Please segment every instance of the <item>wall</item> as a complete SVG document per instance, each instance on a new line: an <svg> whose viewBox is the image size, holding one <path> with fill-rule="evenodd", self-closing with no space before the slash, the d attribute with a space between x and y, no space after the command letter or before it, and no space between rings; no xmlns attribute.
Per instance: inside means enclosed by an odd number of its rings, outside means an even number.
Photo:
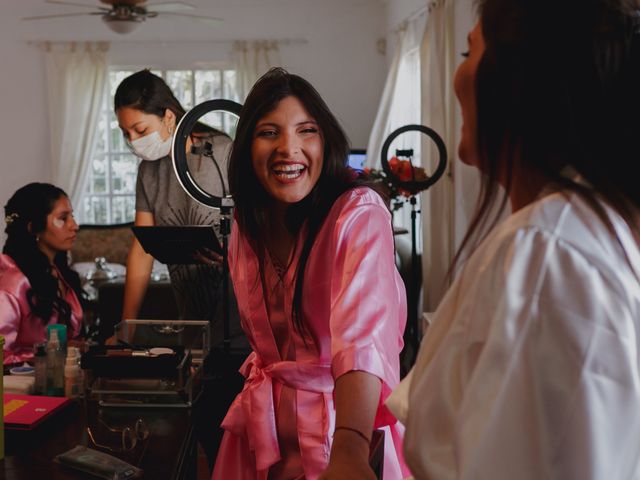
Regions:
<svg viewBox="0 0 640 480"><path fill-rule="evenodd" d="M385 7L381 0L222 0L190 0L200 14L223 17L225 22L212 26L186 20L149 19L135 32L122 37L110 32L97 16L75 17L25 22L19 19L25 16L91 11L80 7L52 5L39 0L4 0L0 19L0 60L3 66L0 82L2 113L0 120L0 140L2 147L0 186L0 204L3 205L16 188L30 181L48 181L50 177L49 158L49 141L43 55L37 46L26 42L37 40L67 41L80 40L106 40L113 41L109 56L111 63L122 66L147 64L178 67L192 66L199 62L228 62L232 39L303 39L306 43L282 46L281 57L285 67L306 77L315 85L344 126L355 147L366 146L386 74L385 57L377 52L376 41L385 29ZM88 5L98 4L97 0L84 0Z"/></svg>
<svg viewBox="0 0 640 480"><path fill-rule="evenodd" d="M12 11L19 0L11 2L11 6L3 4L3 12L0 18L0 59L2 66L0 77L0 143L1 147L0 160L0 206L3 207L11 194L17 187L31 181L49 179L50 171L48 160L48 151L49 139L46 101L44 83L44 63L39 53L24 41L21 26L12 16ZM4 244L4 221L0 221L0 236ZM0 219L4 219L4 210L1 209Z"/></svg>

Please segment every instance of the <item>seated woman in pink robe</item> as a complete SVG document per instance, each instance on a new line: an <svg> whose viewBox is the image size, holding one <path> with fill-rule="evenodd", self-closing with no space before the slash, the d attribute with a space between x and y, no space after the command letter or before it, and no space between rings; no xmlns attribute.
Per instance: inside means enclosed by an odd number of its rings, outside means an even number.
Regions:
<svg viewBox="0 0 640 480"><path fill-rule="evenodd" d="M240 116L229 169L229 184L236 204L235 221L230 239L229 264L243 327L254 350L240 370L247 380L221 426L226 430L214 468L213 479L357 479L376 478L367 461L373 428L385 430L384 479L400 479L408 474L401 455L402 429L383 403L399 380L399 359L406 316L405 288L395 266L394 247L390 215L380 195L357 180L345 165L349 140L315 89L304 79L275 68L260 78L249 95Z"/></svg>
<svg viewBox="0 0 640 480"><path fill-rule="evenodd" d="M33 345L45 341L47 324L64 323L68 330L68 338L76 338L80 333L83 313L80 301L82 291L79 276L68 267L67 253L73 245L78 227L73 217L71 204L64 191L50 184L32 183L17 190L5 206L5 218L7 239L0 257L0 334L5 338L3 364L18 363L33 357Z"/></svg>

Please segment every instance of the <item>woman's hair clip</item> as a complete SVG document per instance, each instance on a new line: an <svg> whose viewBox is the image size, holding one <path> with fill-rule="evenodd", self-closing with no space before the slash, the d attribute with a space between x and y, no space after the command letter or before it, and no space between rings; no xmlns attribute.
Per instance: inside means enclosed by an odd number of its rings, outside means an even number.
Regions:
<svg viewBox="0 0 640 480"><path fill-rule="evenodd" d="M19 218L19 214L17 213L12 213L6 216L5 217L5 221L7 225L8 225L12 224L15 220Z"/></svg>

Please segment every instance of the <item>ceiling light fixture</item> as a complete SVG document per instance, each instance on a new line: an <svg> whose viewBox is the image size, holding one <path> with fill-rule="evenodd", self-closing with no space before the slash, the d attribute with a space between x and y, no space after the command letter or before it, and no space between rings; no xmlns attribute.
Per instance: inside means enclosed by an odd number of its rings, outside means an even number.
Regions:
<svg viewBox="0 0 640 480"><path fill-rule="evenodd" d="M158 14L155 12L148 12L142 7L138 7L134 5L114 5L113 9L102 16L102 19L111 30L119 34L126 34L135 30L140 23L144 22L147 17L154 17Z"/></svg>
<svg viewBox="0 0 640 480"><path fill-rule="evenodd" d="M126 34L131 32L136 29L138 25L144 21L144 17L139 17L124 19L106 15L102 17L102 19L108 27L113 31L119 34Z"/></svg>

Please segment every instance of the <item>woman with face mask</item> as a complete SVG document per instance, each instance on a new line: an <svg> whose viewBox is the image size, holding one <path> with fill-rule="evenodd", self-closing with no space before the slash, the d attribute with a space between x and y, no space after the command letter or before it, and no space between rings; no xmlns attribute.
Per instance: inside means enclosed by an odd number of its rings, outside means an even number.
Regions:
<svg viewBox="0 0 640 480"><path fill-rule="evenodd" d="M141 160L137 176L135 225L143 226L212 225L219 222L219 212L196 202L183 190L176 177L170 155L174 131L185 111L164 81L147 70L142 70L124 79L117 88L114 99L114 108L120 128L131 149ZM211 343L214 347L223 340L222 283L221 258L212 251L199 256L200 264L168 266L173 290L181 320L211 320ZM227 135L201 123L194 125L186 150L191 153L191 148L210 144L217 166L211 158L199 154L187 153L187 159L190 172L198 184L208 192L222 197L222 183L226 178L228 153L232 142ZM219 425L227 404L242 385L239 378L226 384L225 392L214 391L207 382L203 387L202 399L194 409L197 437L212 465L223 430L214 427ZM154 259L144 251L135 237L128 256L122 319L136 319L149 282ZM230 297L230 322L233 347L243 348L246 342L240 328L237 310L232 292L227 292ZM210 362L205 362L205 373L209 374L207 367Z"/></svg>
<svg viewBox="0 0 640 480"><path fill-rule="evenodd" d="M78 274L69 268L66 255L74 243L78 229L69 199L63 190L50 184L32 183L17 190L5 206L5 219L7 239L0 257L0 334L5 338L3 364L18 363L33 357L33 344L45 342L47 325L59 323L67 325L68 338L73 339L80 334L83 315L81 303L83 295Z"/></svg>
<svg viewBox="0 0 640 480"><path fill-rule="evenodd" d="M218 211L202 206L190 198L181 187L175 175L170 155L174 130L185 111L164 81L146 69L124 79L117 88L114 99L114 109L122 132L131 149L141 160L139 167L136 188L136 207L135 224L140 226L165 225L169 226L192 225L212 225L219 220ZM221 281L220 258L214 253L206 257L201 257L201 263L194 265L169 265L171 281L181 319L202 319L221 318ZM137 317L149 281L154 259L145 252L138 241L134 238L128 258L122 319L129 319ZM191 136L191 142L187 147L202 145L207 142L213 146L213 154L224 176L226 171L226 158L231 142L228 136L203 124L197 124ZM188 160L191 172L204 190L221 195L223 179L211 159L202 155L188 154ZM222 328L214 328L214 340L221 335Z"/></svg>

